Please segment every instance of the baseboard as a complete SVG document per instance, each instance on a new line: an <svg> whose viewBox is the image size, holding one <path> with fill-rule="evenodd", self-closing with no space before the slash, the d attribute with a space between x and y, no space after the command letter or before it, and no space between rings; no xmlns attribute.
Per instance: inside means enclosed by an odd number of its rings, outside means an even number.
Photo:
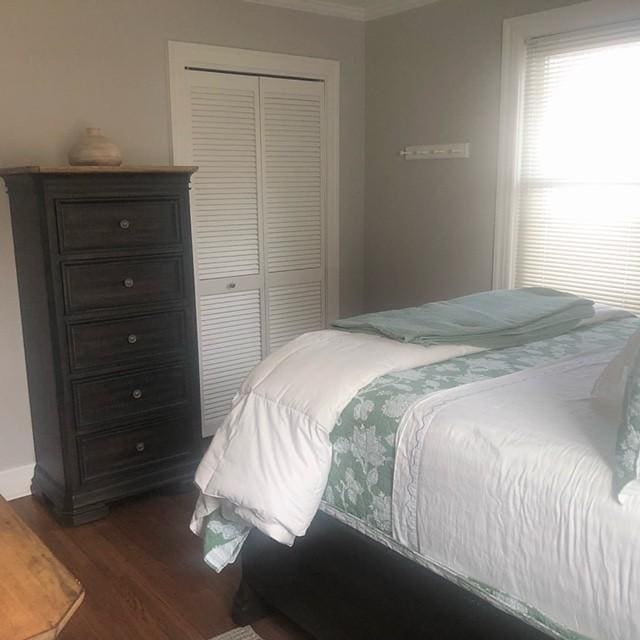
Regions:
<svg viewBox="0 0 640 640"><path fill-rule="evenodd" d="M4 470L0 470L0 493L6 500L10 500L31 494L31 482L34 472L34 463Z"/></svg>

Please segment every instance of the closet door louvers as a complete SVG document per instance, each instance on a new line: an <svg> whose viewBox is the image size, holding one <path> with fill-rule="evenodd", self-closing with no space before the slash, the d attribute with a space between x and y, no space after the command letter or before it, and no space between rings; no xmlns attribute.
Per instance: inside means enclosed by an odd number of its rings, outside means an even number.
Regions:
<svg viewBox="0 0 640 640"><path fill-rule="evenodd" d="M192 183L192 213L196 262L199 322L203 423L204 436L212 434L229 410L231 399L248 373L263 357L264 300L261 261L261 220L260 150L259 79L252 77L190 71L191 143L193 162L200 167Z"/></svg>
<svg viewBox="0 0 640 640"><path fill-rule="evenodd" d="M259 291L242 292L201 296L200 301L201 371L206 382L202 390L202 400L203 412L209 424L215 429L228 413L231 399L248 373L262 357L261 322L261 300Z"/></svg>
<svg viewBox="0 0 640 640"><path fill-rule="evenodd" d="M189 71L192 162L200 167L193 180L192 207L197 278L203 419L205 436L214 432L229 411L231 399L250 370L268 353L302 333L325 327L325 212L324 85L318 82Z"/></svg>
<svg viewBox="0 0 640 640"><path fill-rule="evenodd" d="M266 78L260 78L260 89L262 149L263 205L265 231L268 346L270 352L304 332L322 329L325 325L325 262L324 258L325 216L324 84L320 82Z"/></svg>

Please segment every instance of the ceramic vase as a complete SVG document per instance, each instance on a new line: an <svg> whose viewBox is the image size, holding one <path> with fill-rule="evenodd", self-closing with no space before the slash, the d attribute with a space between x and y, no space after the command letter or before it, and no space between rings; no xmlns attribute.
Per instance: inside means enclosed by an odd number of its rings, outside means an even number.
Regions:
<svg viewBox="0 0 640 640"><path fill-rule="evenodd" d="M87 128L85 132L74 145L69 152L68 159L70 165L111 166L119 166L122 162L122 156L119 148L105 136L102 133L101 128Z"/></svg>

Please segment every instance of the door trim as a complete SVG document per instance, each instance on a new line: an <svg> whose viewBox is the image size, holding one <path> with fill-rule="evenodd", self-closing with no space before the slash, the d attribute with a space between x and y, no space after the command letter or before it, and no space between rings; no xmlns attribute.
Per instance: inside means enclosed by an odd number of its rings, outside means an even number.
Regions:
<svg viewBox="0 0 640 640"><path fill-rule="evenodd" d="M340 98L339 94L340 66L339 61L283 54L174 41L168 41L172 145L173 160L175 164L189 163L190 154L188 128L190 124L178 106L184 102L188 89L186 67L230 73L265 75L323 81L325 89L327 163L326 168L326 275L326 316L329 323L339 317L339 275L340 271L339 238L339 128Z"/></svg>

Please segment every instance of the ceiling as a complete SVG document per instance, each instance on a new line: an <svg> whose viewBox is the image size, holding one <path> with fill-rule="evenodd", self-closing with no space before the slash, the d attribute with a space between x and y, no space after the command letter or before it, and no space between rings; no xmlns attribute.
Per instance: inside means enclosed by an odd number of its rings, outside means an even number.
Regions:
<svg viewBox="0 0 640 640"><path fill-rule="evenodd" d="M362 21L370 20L400 12L436 2L439 0L245 0L258 4L262 4L327 15Z"/></svg>

